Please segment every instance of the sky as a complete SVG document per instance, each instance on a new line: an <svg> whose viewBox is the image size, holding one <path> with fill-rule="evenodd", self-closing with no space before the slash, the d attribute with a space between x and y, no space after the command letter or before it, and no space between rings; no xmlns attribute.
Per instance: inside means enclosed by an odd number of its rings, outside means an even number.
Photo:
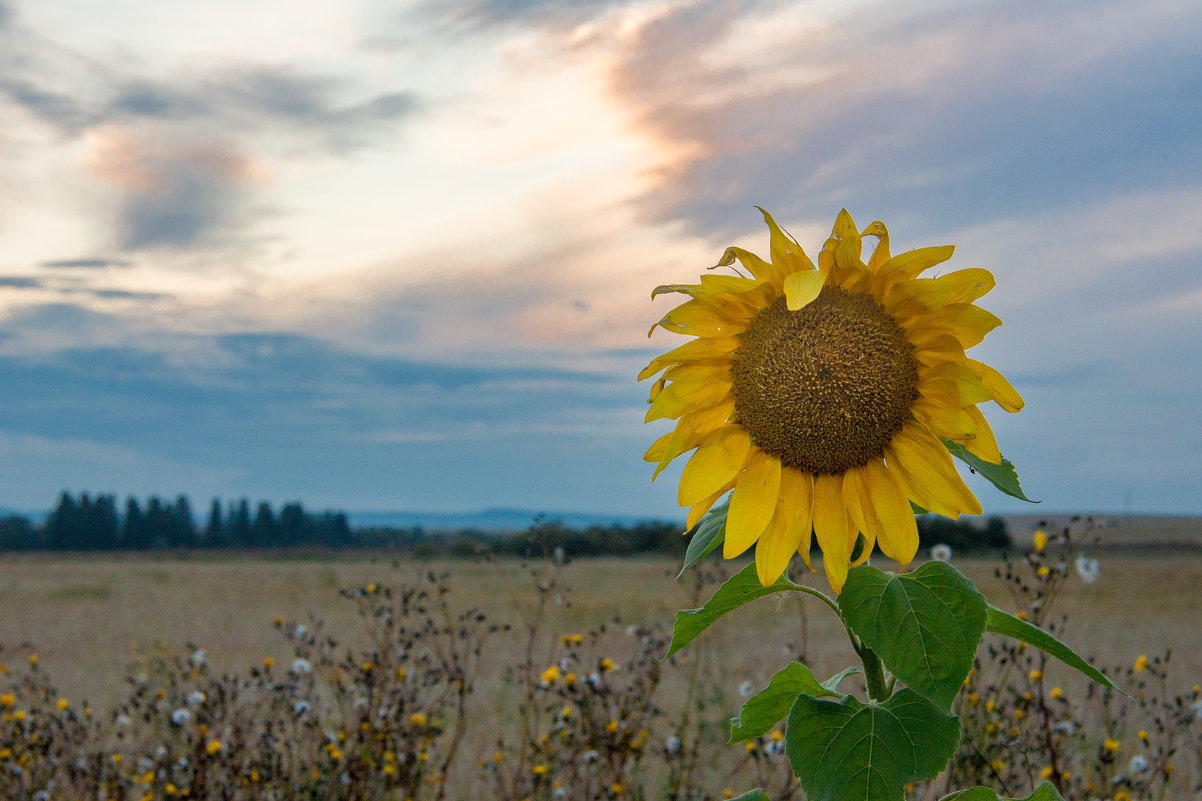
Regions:
<svg viewBox="0 0 1202 801"><path fill-rule="evenodd" d="M894 254L919 246L956 244L949 268L990 268L998 286L980 302L1005 322L969 354L1000 369L1028 401L1022 414L986 411L1035 508L968 477L987 513L1089 511L1202 513L1202 222L1202 4L1152 1L883 2L380 0L213 0L197 4L144 0L0 0L0 507L45 510L60 492L238 498L353 510L465 511L499 507L679 518L673 468L654 481L641 453L670 423L643 424L648 386L634 377L651 358L684 338L646 329L678 301L649 295L655 285L695 281L732 244L768 255L763 205L814 255L843 207L861 224L887 222Z"/></svg>

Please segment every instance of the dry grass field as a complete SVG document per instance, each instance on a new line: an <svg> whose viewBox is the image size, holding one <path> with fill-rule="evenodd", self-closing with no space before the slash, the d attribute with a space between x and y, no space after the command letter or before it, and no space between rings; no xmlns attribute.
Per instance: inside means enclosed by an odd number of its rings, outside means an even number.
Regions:
<svg viewBox="0 0 1202 801"><path fill-rule="evenodd" d="M633 627L669 629L675 610L697 606L740 564L714 561L676 581L677 563L654 559L574 560L557 571L548 563L447 561L427 562L349 555L271 559L252 557L56 557L27 555L0 561L0 662L19 666L36 653L39 670L76 709L85 701L106 715L130 693L138 655L204 649L211 675L247 675L266 658L287 666L296 655L285 635L298 622L330 634L345 648L371 648L358 602L342 597L341 588L427 586L429 573L445 574L449 604L457 611L477 606L493 621L513 627L488 639L469 705L469 733L462 746L461 767L487 764L500 734L518 726L523 691L512 670L526 660L527 623L540 621L530 663L535 675L565 656L563 636L585 632L589 659L612 658L621 676L644 671L633 663L641 645ZM1152 548L1098 550L1101 579L1088 584L1071 573L1055 599L1053 620L1067 619L1064 641L1116 678L1143 653L1154 659L1171 649L1173 657L1163 669L1170 692L1186 693L1202 676L1202 553L1191 548L1172 553ZM759 689L790 659L802 659L823 677L856 662L838 621L814 599L773 596L736 611L713 626L674 663L663 667L655 714L679 715L697 668L703 678L710 716L719 730L741 704L740 687ZM997 574L999 559L954 559L955 564L999 607L1015 610L1020 602ZM765 765L722 743L720 730L711 737L716 753L730 754L730 764L702 783L720 782L741 790L767 780L755 772ZM1062 685L1069 697L1079 697L1085 683L1055 663L1047 668L1049 683ZM479 794L478 780L460 777L459 793ZM821 572L794 577L823 589L825 582ZM1045 557L1054 564L1059 558L1051 547ZM552 589L540 594L538 585L550 581ZM1037 777L1039 765L1024 770ZM1192 767L1180 778L1192 781Z"/></svg>
<svg viewBox="0 0 1202 801"><path fill-rule="evenodd" d="M240 672L268 657L291 658L286 644L272 626L274 616L300 621L317 616L347 644L359 643L362 626L353 605L339 597L338 589L372 583L399 585L432 570L449 574L453 606L481 606L493 620L517 623L528 617L537 597L530 571L515 561L496 564L454 561L422 563L339 557L323 560L279 561L251 558L220 560L29 556L0 562L0 642L10 662L32 651L63 693L102 705L122 692L127 669L138 651L160 643L182 650L190 645L204 648L215 671ZM1202 680L1202 555L1112 555L1100 554L1102 578L1094 584L1071 582L1056 606L1072 620L1065 638L1081 653L1094 655L1101 665L1128 664L1140 654L1173 650L1172 673L1184 682ZM630 624L670 627L674 611L698 604L694 581L674 578L678 565L665 560L597 559L572 562L562 572L560 590L545 624L549 642L560 633L582 631L621 617L621 629ZM721 655L721 671L740 681L764 682L786 660L802 651L817 673L834 672L855 660L840 627L818 603L767 599L732 614L697 641L703 650ZM993 577L996 560L955 560L997 606L1008 608L1005 585ZM495 642L497 664L514 662L518 645ZM801 580L822 588L821 575L807 575Z"/></svg>

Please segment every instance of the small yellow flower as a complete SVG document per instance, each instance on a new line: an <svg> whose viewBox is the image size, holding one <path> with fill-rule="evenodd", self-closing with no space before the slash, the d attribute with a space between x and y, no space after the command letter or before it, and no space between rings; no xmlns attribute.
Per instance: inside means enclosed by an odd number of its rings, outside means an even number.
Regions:
<svg viewBox="0 0 1202 801"><path fill-rule="evenodd" d="M992 712L996 709L996 703L993 699L986 702L985 707L987 711Z"/></svg>
<svg viewBox="0 0 1202 801"><path fill-rule="evenodd" d="M220 739L214 738L207 743L205 747L206 753L211 756L218 754L222 749L222 744Z"/></svg>
<svg viewBox="0 0 1202 801"><path fill-rule="evenodd" d="M424 713L416 712L410 715L409 720L410 724L416 727L425 726L427 722L427 717Z"/></svg>
<svg viewBox="0 0 1202 801"><path fill-rule="evenodd" d="M14 720L19 721L25 720L26 716L25 712L22 710L18 710L11 714Z"/></svg>
<svg viewBox="0 0 1202 801"><path fill-rule="evenodd" d="M496 751L492 757L492 762L496 764L501 764L504 760L504 754L500 751Z"/></svg>
<svg viewBox="0 0 1202 801"><path fill-rule="evenodd" d="M1040 566L1037 570L1037 575L1041 578L1046 578L1050 573L1050 568L1046 566Z"/></svg>
<svg viewBox="0 0 1202 801"><path fill-rule="evenodd" d="M623 784L616 782L611 785L611 792L615 795L619 796L625 794L625 788Z"/></svg>
<svg viewBox="0 0 1202 801"><path fill-rule="evenodd" d="M751 741L747 741L745 745L745 749L749 754L755 750L755 743Z"/></svg>
<svg viewBox="0 0 1202 801"><path fill-rule="evenodd" d="M12 757L12 752L10 748L6 747L0 750L0 759L8 759Z"/></svg>
<svg viewBox="0 0 1202 801"><path fill-rule="evenodd" d="M1046 766L1042 769L1040 774L1042 779L1050 779L1054 773L1054 769L1050 766Z"/></svg>
<svg viewBox="0 0 1202 801"><path fill-rule="evenodd" d="M1031 681L1039 681L1043 677L1042 670L1034 669L1029 672L1029 677Z"/></svg>
<svg viewBox="0 0 1202 801"><path fill-rule="evenodd" d="M366 661L361 666L362 672L370 672L374 670L375 666L374 662Z"/></svg>
<svg viewBox="0 0 1202 801"><path fill-rule="evenodd" d="M9 708L15 705L15 696L11 693L0 694L0 707Z"/></svg>
<svg viewBox="0 0 1202 801"><path fill-rule="evenodd" d="M38 664L39 660L37 654L30 654L28 658L29 664L35 668Z"/></svg>
<svg viewBox="0 0 1202 801"><path fill-rule="evenodd" d="M389 763L384 766L382 770L385 775L391 776L395 774L396 768L394 764Z"/></svg>
<svg viewBox="0 0 1202 801"><path fill-rule="evenodd" d="M1041 530L1036 530L1033 537L1034 547L1036 552L1041 552L1046 546L1048 538L1045 532Z"/></svg>
<svg viewBox="0 0 1202 801"><path fill-rule="evenodd" d="M1134 671L1145 671L1148 666L1148 660L1145 654L1141 654L1136 658L1134 665Z"/></svg>
<svg viewBox="0 0 1202 801"><path fill-rule="evenodd" d="M1013 712L1013 716L1015 720L1022 720L1025 716L1025 711L1020 708L1016 708Z"/></svg>
<svg viewBox="0 0 1202 801"><path fill-rule="evenodd" d="M1005 762L1000 759L996 759L989 763L994 772L999 774L1002 773L1005 768Z"/></svg>
<svg viewBox="0 0 1202 801"><path fill-rule="evenodd" d="M167 795L174 795L178 792L178 788L172 783L167 783L164 789Z"/></svg>
<svg viewBox="0 0 1202 801"><path fill-rule="evenodd" d="M615 720L610 720L606 725L606 731L609 733L616 733L619 729L619 723Z"/></svg>
<svg viewBox="0 0 1202 801"><path fill-rule="evenodd" d="M376 592L378 588L375 583L369 583L365 588L367 593L371 594Z"/></svg>
<svg viewBox="0 0 1202 801"><path fill-rule="evenodd" d="M1147 730L1139 730L1138 735L1139 739L1146 742L1149 736Z"/></svg>
<svg viewBox="0 0 1202 801"><path fill-rule="evenodd" d="M397 668L395 673L397 680L404 680L407 676L407 669L403 667Z"/></svg>
<svg viewBox="0 0 1202 801"><path fill-rule="evenodd" d="M571 687L575 684L577 679L576 675L572 672L569 672L564 675L564 682L565 686Z"/></svg>
<svg viewBox="0 0 1202 801"><path fill-rule="evenodd" d="M727 787L724 791L724 799L732 799L734 796L733 790Z"/></svg>
<svg viewBox="0 0 1202 801"><path fill-rule="evenodd" d="M1016 615L1017 618L1024 621L1028 620L1029 616L1026 610L1020 610Z"/></svg>
<svg viewBox="0 0 1202 801"><path fill-rule="evenodd" d="M273 657L268 656L264 658L263 663L265 669L270 669L274 666L275 662Z"/></svg>
<svg viewBox="0 0 1202 801"><path fill-rule="evenodd" d="M967 696L967 701L969 705L974 706L979 704L980 698L977 693L973 692Z"/></svg>
<svg viewBox="0 0 1202 801"><path fill-rule="evenodd" d="M543 672L541 676L542 682L546 684L552 684L558 679L560 674L558 666L552 665Z"/></svg>
<svg viewBox="0 0 1202 801"><path fill-rule="evenodd" d="M1056 686L1051 689L1050 693L1050 697L1054 700L1059 700L1063 696L1063 692L1060 687Z"/></svg>
<svg viewBox="0 0 1202 801"><path fill-rule="evenodd" d="M564 706L561 711L561 716L566 720L570 719L572 715L572 710L569 706Z"/></svg>
<svg viewBox="0 0 1202 801"><path fill-rule="evenodd" d="M336 748L328 748L328 754L332 760L336 761L340 761L343 756L342 752Z"/></svg>
<svg viewBox="0 0 1202 801"><path fill-rule="evenodd" d="M775 742L778 742L784 739L784 734L778 730L773 730L770 734L770 739Z"/></svg>
<svg viewBox="0 0 1202 801"><path fill-rule="evenodd" d="M610 658L606 657L601 659L599 664L602 671L612 671L615 666L613 661Z"/></svg>
<svg viewBox="0 0 1202 801"><path fill-rule="evenodd" d="M547 774L549 769L547 765L542 763L540 763L535 765L532 769L533 774L537 776L542 776Z"/></svg>
<svg viewBox="0 0 1202 801"><path fill-rule="evenodd" d="M1131 801L1131 797L1129 793L1125 791L1121 790L1116 792L1113 798L1113 801Z"/></svg>
<svg viewBox="0 0 1202 801"><path fill-rule="evenodd" d="M59 711L67 711L70 706L69 701L65 698L59 698L56 705Z"/></svg>
<svg viewBox="0 0 1202 801"><path fill-rule="evenodd" d="M1172 774L1175 769L1173 763L1166 763L1163 768L1165 775L1168 776Z"/></svg>
<svg viewBox="0 0 1202 801"><path fill-rule="evenodd" d="M261 780L261 775L257 768L252 768L250 775L250 780L256 783Z"/></svg>
<svg viewBox="0 0 1202 801"><path fill-rule="evenodd" d="M111 756L111 761L115 764L120 764L123 759L123 755L119 753L116 753Z"/></svg>
<svg viewBox="0 0 1202 801"><path fill-rule="evenodd" d="M1108 738L1104 740L1103 747L1107 752L1113 753L1118 752L1121 743L1117 740Z"/></svg>

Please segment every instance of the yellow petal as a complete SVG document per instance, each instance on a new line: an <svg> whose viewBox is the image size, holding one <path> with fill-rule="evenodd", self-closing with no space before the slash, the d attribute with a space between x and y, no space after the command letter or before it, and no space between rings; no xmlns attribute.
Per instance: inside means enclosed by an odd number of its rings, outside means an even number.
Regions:
<svg viewBox="0 0 1202 801"><path fill-rule="evenodd" d="M964 348L970 348L981 342L987 334L1001 324L1001 320L991 313L970 303L951 303L929 313L899 320L911 342L920 346L943 334L949 334L957 339Z"/></svg>
<svg viewBox="0 0 1202 801"><path fill-rule="evenodd" d="M675 431L658 438L645 453L643 457L644 461L651 462L657 462L661 460L669 442L675 434Z"/></svg>
<svg viewBox="0 0 1202 801"><path fill-rule="evenodd" d="M715 267L732 266L736 259L757 279L771 281L777 284L783 275L780 269L753 253L738 247L728 247L724 253L723 257Z"/></svg>
<svg viewBox="0 0 1202 801"><path fill-rule="evenodd" d="M652 327L648 334L649 338L657 326L676 333L702 337L719 337L732 336L742 332L745 328L745 323L720 312L714 306L697 299L693 299L679 306L671 311Z"/></svg>
<svg viewBox="0 0 1202 801"><path fill-rule="evenodd" d="M768 212L762 208L757 207L762 213L770 229L770 254L773 264L785 275L800 270L812 269L812 263L799 244L784 232Z"/></svg>
<svg viewBox="0 0 1202 801"><path fill-rule="evenodd" d="M976 423L966 410L957 403L947 403L925 397L921 397L911 405L911 412L916 420L921 423L938 437L943 438L961 440L972 437L977 427Z"/></svg>
<svg viewBox="0 0 1202 801"><path fill-rule="evenodd" d="M784 280L783 286L787 309L791 311L796 311L806 306L817 298L827 278L827 274L817 270L804 270L791 273Z"/></svg>
<svg viewBox="0 0 1202 801"><path fill-rule="evenodd" d="M846 578L849 560L856 537L856 532L843 505L841 479L838 475L817 475L814 481L814 497L813 522L814 534L823 553L823 564L828 580L835 591L840 591Z"/></svg>
<svg viewBox="0 0 1202 801"><path fill-rule="evenodd" d="M774 514L779 496L781 473L781 466L778 458L756 449L748 459L746 466L736 480L727 519L723 551L724 558L734 558L749 548L762 534Z"/></svg>
<svg viewBox="0 0 1202 801"><path fill-rule="evenodd" d="M878 238L878 245L873 251L868 261L867 266L868 270L877 271L890 257L889 236L886 225L880 221L875 221L861 232L861 237L874 236Z"/></svg>
<svg viewBox="0 0 1202 801"><path fill-rule="evenodd" d="M793 468L785 467L781 471L779 498L772 519L757 542L755 558L758 577L764 586L770 585L784 572L793 554L798 552L804 544L807 567L810 535L812 528L812 477Z"/></svg>
<svg viewBox="0 0 1202 801"><path fill-rule="evenodd" d="M992 464L1001 464L1002 456L994 435L985 417L977 407L973 406L966 410L976 425L975 436L964 441L964 445L970 453Z"/></svg>
<svg viewBox="0 0 1202 801"><path fill-rule="evenodd" d="M918 424L907 421L886 448L886 457L892 470L896 467L907 488L907 494L925 509L954 519L963 513L976 515L981 513L980 504L961 479L948 452L942 444Z"/></svg>
<svg viewBox="0 0 1202 801"><path fill-rule="evenodd" d="M965 406L990 400L994 397L978 373L966 366L955 362L941 362L930 366L919 365L919 393L927 397L939 397L951 399L958 405Z"/></svg>
<svg viewBox="0 0 1202 801"><path fill-rule="evenodd" d="M671 382L654 399L645 416L645 422L661 419L676 418L687 412L712 407L723 399L730 391L730 381L712 381L704 382L691 380Z"/></svg>
<svg viewBox="0 0 1202 801"><path fill-rule="evenodd" d="M859 556L852 565L864 564L870 557L880 530L880 524L869 498L866 484L863 480L863 468L855 467L848 470L843 474L842 491L844 504L853 525L864 539L864 545Z"/></svg>
<svg viewBox="0 0 1202 801"><path fill-rule="evenodd" d="M638 376L639 382L676 363L714 359L731 354L738 348L740 341L732 336L722 338L701 338L686 343L655 358Z"/></svg>
<svg viewBox="0 0 1202 801"><path fill-rule="evenodd" d="M958 303L971 303L991 291L996 284L996 280L990 271L982 268L969 268L952 272L940 277L939 281L952 287L948 301Z"/></svg>
<svg viewBox="0 0 1202 801"><path fill-rule="evenodd" d="M1015 413L1021 410L1025 404L1022 398L1008 381L995 369L984 363L969 359L969 363L979 374L991 393L994 400L1007 412Z"/></svg>
<svg viewBox="0 0 1202 801"><path fill-rule="evenodd" d="M892 281L907 280L917 276L927 269L950 259L954 252L954 245L921 248L905 252L891 258L880 267L881 274Z"/></svg>
<svg viewBox="0 0 1202 801"><path fill-rule="evenodd" d="M678 490L678 506L690 506L712 495L737 475L743 467L751 445L749 436L741 425L729 424L720 429L698 448L683 470Z"/></svg>
<svg viewBox="0 0 1202 801"><path fill-rule="evenodd" d="M687 516L686 525L686 531L691 531L701 520L704 516L722 496L726 494L731 488L728 484L706 498L692 505Z"/></svg>
<svg viewBox="0 0 1202 801"><path fill-rule="evenodd" d="M659 464L653 474L653 480L675 459L682 454L700 445L711 434L727 422L734 409L734 395L728 395L712 407L682 415L675 431L658 459Z"/></svg>
<svg viewBox="0 0 1202 801"><path fill-rule="evenodd" d="M871 502L881 526L878 538L878 544L885 555L904 566L912 560L918 548L919 538L915 517L903 487L880 459L872 459L865 466L865 483L871 498Z"/></svg>

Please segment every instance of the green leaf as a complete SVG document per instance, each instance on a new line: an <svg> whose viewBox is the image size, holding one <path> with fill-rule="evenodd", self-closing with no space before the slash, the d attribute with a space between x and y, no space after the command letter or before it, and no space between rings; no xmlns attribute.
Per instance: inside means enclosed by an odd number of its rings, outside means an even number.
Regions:
<svg viewBox="0 0 1202 801"><path fill-rule="evenodd" d="M943 712L911 689L903 689L882 704L865 705L850 696L834 702L799 695L789 717L785 743L790 762L810 801L902 801L906 783L935 777L953 756L959 742L960 724L957 717Z"/></svg>
<svg viewBox="0 0 1202 801"><path fill-rule="evenodd" d="M729 508L729 499L710 511L703 519L688 544L683 565L677 578L684 574L685 570L710 553L723 543L725 536L725 527L726 519Z"/></svg>
<svg viewBox="0 0 1202 801"><path fill-rule="evenodd" d="M761 789L757 788L744 793L730 800L732 801L769 801L767 794Z"/></svg>
<svg viewBox="0 0 1202 801"><path fill-rule="evenodd" d="M837 602L848 626L881 660L890 671L908 686L946 711L950 710L952 702L970 671L979 641L986 627L987 603L973 583L949 564L932 560L909 574L895 575L867 565L851 568Z"/></svg>
<svg viewBox="0 0 1202 801"><path fill-rule="evenodd" d="M1021 488L1015 466L1003 456L1001 464L992 464L968 452L962 444L944 438L943 443L950 453L967 464L976 472L983 476L1001 491L1013 497L1032 503L1040 503L1027 497Z"/></svg>
<svg viewBox="0 0 1202 801"><path fill-rule="evenodd" d="M1096 682L1126 695L1102 673L1049 633L1040 628L989 605L986 630L1022 641L1041 649L1069 666L1078 670Z"/></svg>
<svg viewBox="0 0 1202 801"><path fill-rule="evenodd" d="M672 638L669 651L664 658L670 657L694 639L712 623L725 614L755 599L781 591L803 589L783 575L769 587L764 587L760 582L753 562L728 579L702 608L678 611L675 616Z"/></svg>
<svg viewBox="0 0 1202 801"><path fill-rule="evenodd" d="M798 662L792 662L772 677L767 688L754 695L746 701L738 717L732 718L730 743L736 743L764 735L786 716L799 695L839 698L844 695L836 689L843 679L851 673L858 672L856 668L849 668L820 684L807 666Z"/></svg>
<svg viewBox="0 0 1202 801"><path fill-rule="evenodd" d="M993 789L980 786L954 792L942 798L941 801L1064 801L1064 799L1050 782L1044 782L1037 787L1032 794L1024 799L1011 799L1000 796Z"/></svg>

